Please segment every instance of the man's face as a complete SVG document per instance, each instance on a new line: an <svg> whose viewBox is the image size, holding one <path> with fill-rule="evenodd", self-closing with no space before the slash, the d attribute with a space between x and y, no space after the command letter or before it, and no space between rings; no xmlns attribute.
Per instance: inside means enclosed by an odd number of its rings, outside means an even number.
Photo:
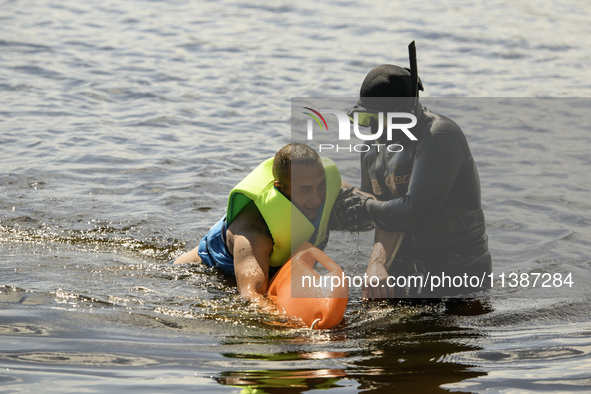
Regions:
<svg viewBox="0 0 591 394"><path fill-rule="evenodd" d="M309 220L313 221L316 217L322 204L323 204L326 196L326 182L324 170L322 165L320 163L313 165L298 165L291 167L291 181L287 191L286 195L292 202Z"/></svg>

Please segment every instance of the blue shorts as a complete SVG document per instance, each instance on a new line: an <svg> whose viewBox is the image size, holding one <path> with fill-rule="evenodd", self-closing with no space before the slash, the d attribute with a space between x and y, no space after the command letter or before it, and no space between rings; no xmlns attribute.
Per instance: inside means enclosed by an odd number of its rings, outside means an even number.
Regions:
<svg viewBox="0 0 591 394"><path fill-rule="evenodd" d="M229 273L234 274L234 262L233 257L230 253L226 245L226 230L225 221L226 217L224 216L213 226L205 237L201 241L198 248L198 254L201 259L207 266L216 268Z"/></svg>
<svg viewBox="0 0 591 394"><path fill-rule="evenodd" d="M235 274L233 257L230 253L226 245L226 217L224 216L213 226L205 237L201 241L198 248L198 254L201 259L207 266L215 268L234 275ZM271 278L278 272L281 267L269 267L269 278Z"/></svg>

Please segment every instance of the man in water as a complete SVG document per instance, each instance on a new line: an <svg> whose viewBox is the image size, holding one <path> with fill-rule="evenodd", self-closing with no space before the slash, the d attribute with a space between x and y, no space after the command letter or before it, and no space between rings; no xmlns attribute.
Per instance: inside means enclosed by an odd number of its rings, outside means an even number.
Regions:
<svg viewBox="0 0 591 394"><path fill-rule="evenodd" d="M393 298L403 296L428 297L454 295L467 290L452 286L434 293L427 289L406 289L411 294L404 294L387 284L388 275L428 275L469 276L492 272L492 265L485 232L485 220L481 205L481 192L478 172L465 137L459 126L448 118L430 111L418 102L418 91L422 86L417 74L413 79L410 70L393 65L381 65L371 70L361 85L359 102L349 113L351 118L357 117L359 125L371 128L372 133L379 133L387 123L385 116L387 112L413 113L417 120L416 126L409 130L417 139L412 139L401 130L394 131L391 140L387 140L385 131L377 142L385 144L379 148L377 143L367 152L361 154L362 171L360 191L372 194L373 198L356 192L337 204L335 210L346 227L364 226L368 222L376 227L374 246L366 271L367 277L376 276L381 280L378 286L364 288L363 296L367 298ZM400 145L390 152L386 147L392 144Z"/></svg>
<svg viewBox="0 0 591 394"><path fill-rule="evenodd" d="M341 185L341 179L336 165L329 159L319 157L316 151L304 144L292 143L281 148L274 157L263 162L236 186L229 195L226 215L214 225L196 248L179 257L174 263L202 262L207 265L235 275L240 296L259 300L267 291L269 279L291 256L293 241L294 249L306 240L322 249L328 239L327 227L330 214Z"/></svg>

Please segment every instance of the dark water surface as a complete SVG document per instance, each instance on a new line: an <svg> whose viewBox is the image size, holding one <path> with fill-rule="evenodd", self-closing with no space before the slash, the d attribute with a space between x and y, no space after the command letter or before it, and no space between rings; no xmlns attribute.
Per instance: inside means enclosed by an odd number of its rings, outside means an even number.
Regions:
<svg viewBox="0 0 591 394"><path fill-rule="evenodd" d="M319 2L131 1L121 2L0 1L0 371L0 392L243 392L294 393L325 389L337 392L540 392L591 391L591 297L588 290L591 282L591 197L588 99L566 99L590 95L591 9L585 1L531 3L498 1L481 4L454 0L437 5L412 5L407 2ZM420 70L430 106L457 120L464 128L480 171L484 205L495 271L573 273L576 289L493 289L486 298L475 302L401 306L360 302L360 289L353 289L344 322L334 330L313 332L284 328L280 318L265 315L238 296L231 280L200 266L170 266L165 263L194 246L223 213L228 191L256 165L290 140L291 97L355 96L368 69L385 61L406 65L406 44L417 40ZM363 272L372 238L367 234L335 234L326 251L349 272ZM490 99L491 97L562 97L558 99Z"/></svg>

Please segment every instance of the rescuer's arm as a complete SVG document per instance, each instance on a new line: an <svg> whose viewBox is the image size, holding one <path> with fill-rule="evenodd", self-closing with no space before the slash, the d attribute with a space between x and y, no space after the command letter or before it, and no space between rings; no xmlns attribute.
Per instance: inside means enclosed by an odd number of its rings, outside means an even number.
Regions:
<svg viewBox="0 0 591 394"><path fill-rule="evenodd" d="M396 232L387 232L380 229L376 229L374 240L374 246L370 256L366 273L367 277L366 282L370 286L364 286L362 292L362 297L366 299L374 299L395 298L395 287L388 283L388 271L389 265L395 256L399 245L403 238L404 234ZM378 278L378 280L372 279L374 277Z"/></svg>
<svg viewBox="0 0 591 394"><path fill-rule="evenodd" d="M464 152L458 142L444 134L431 136L427 141L422 141L415 157L408 190L405 195L388 201L380 201L357 195L345 200L341 204L341 209L345 212L343 225L348 226L348 221L371 222L378 228L391 232L400 231L404 232L429 218L445 200L457 176L464 158Z"/></svg>
<svg viewBox="0 0 591 394"><path fill-rule="evenodd" d="M464 151L458 142L450 136L445 134L439 134L431 137L427 140L420 143L413 164L413 168L407 193L403 196L389 201L368 201L365 209L376 226L387 231L399 231L411 226L419 225L429 218L445 201L455 181L464 160Z"/></svg>

